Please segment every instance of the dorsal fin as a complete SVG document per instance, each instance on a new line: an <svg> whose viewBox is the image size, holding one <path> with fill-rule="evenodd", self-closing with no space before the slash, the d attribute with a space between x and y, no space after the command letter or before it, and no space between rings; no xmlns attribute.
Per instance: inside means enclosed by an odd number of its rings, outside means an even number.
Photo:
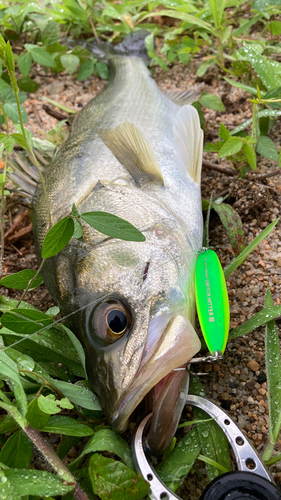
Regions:
<svg viewBox="0 0 281 500"><path fill-rule="evenodd" d="M126 122L113 129L101 129L97 131L104 143L111 151L122 165L127 169L137 184L139 184L141 178L146 177L151 180L157 181L164 184L163 176L155 155L150 145L136 126L130 123Z"/></svg>
<svg viewBox="0 0 281 500"><path fill-rule="evenodd" d="M201 128L198 113L194 107L187 105L181 108L177 114L176 117L173 129L174 133L174 137L182 155L183 160L185 164L189 174L196 183L200 183L202 163L203 139L203 132Z"/></svg>
<svg viewBox="0 0 281 500"><path fill-rule="evenodd" d="M184 91L172 90L168 90L164 92L166 96L176 104L180 106L191 104L199 99L199 98L201 94L201 89L195 89L197 90Z"/></svg>
<svg viewBox="0 0 281 500"><path fill-rule="evenodd" d="M14 182L14 184L20 188L17 192L22 195L26 197L26 201L31 204L32 198L36 190L37 185L40 179L37 167L34 163L32 156L26 152L17 153L13 152L12 159L9 158L8 162L9 166L13 168L13 172L7 172L7 176ZM38 166L42 171L45 165L49 164L41 155L38 151L34 150L34 154L35 153L38 159Z"/></svg>

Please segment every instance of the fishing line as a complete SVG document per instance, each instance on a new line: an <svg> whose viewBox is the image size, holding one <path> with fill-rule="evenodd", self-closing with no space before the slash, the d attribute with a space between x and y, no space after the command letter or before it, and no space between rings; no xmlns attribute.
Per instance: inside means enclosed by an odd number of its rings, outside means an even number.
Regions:
<svg viewBox="0 0 281 500"><path fill-rule="evenodd" d="M28 340L34 335L36 335L45 330L49 329L54 326L80 311L86 308L91 305L93 305L98 302L102 299L109 296L106 294L95 300L94 300L70 313L61 318L56 320L52 323L41 328L37 331L27 335L14 343L8 346L5 346L5 348L0 350L6 351L6 349L11 348L26 340ZM9 330L12 332L7 335L25 335ZM19 317L21 313L17 311L19 310L13 310L12 311L8 311L6 312L11 312L18 313ZM36 321L32 321L35 323L36 325ZM0 331L0 336L1 334L1 329ZM29 309L24 309L27 310Z"/></svg>

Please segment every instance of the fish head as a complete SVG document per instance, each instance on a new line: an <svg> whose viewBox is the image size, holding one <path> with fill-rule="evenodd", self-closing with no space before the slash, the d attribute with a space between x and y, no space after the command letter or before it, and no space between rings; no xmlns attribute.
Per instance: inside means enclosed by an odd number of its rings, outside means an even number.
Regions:
<svg viewBox="0 0 281 500"><path fill-rule="evenodd" d="M181 227L173 219L155 223L144 231L146 242L131 242L114 239L99 234L89 227L84 230L85 252L81 253L81 242L73 240L71 250L65 250L57 257L62 261L57 267L62 296L68 295L75 313L71 316L70 326L80 339L85 349L87 374L107 417L115 431L122 432L126 429L130 415L148 393L152 394L155 420L155 435L166 436L160 450L169 446L182 410L187 390L187 371L173 372L173 370L186 364L200 348L200 342L192 325L195 313L193 281L196 253ZM64 301L63 311L68 314Z"/></svg>

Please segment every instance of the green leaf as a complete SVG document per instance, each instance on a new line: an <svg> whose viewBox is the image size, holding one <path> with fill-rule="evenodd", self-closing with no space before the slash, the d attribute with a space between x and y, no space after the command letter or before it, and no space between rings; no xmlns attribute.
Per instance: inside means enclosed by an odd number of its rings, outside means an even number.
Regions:
<svg viewBox="0 0 281 500"><path fill-rule="evenodd" d="M4 351L0 351L0 373L4 379L8 379L13 386L14 394L21 413L25 415L27 408L27 401L25 393L23 389L17 366L14 362Z"/></svg>
<svg viewBox="0 0 281 500"><path fill-rule="evenodd" d="M96 432L89 440L79 457L71 463L71 470L77 467L82 457L90 453L101 451L106 451L112 453L116 455L123 460L123 461L130 469L135 470L133 462L129 445L126 442L121 436L117 435L110 429L103 429Z"/></svg>
<svg viewBox="0 0 281 500"><path fill-rule="evenodd" d="M232 137L226 141L221 148L218 154L218 158L227 157L233 155L237 153L242 149L243 143L244 142L237 140L233 140L237 138Z"/></svg>
<svg viewBox="0 0 281 500"><path fill-rule="evenodd" d="M35 93L38 89L40 86L37 82L32 79L27 77L23 77L23 78L18 79L18 85L21 90L31 93Z"/></svg>
<svg viewBox="0 0 281 500"><path fill-rule="evenodd" d="M73 490L73 486L64 485L61 479L53 474L43 471L23 469L5 469L5 475L11 483L19 496L22 497L26 495L39 495L40 497L45 496L47 497L65 494Z"/></svg>
<svg viewBox="0 0 281 500"><path fill-rule="evenodd" d="M243 335L250 333L259 327L263 325L268 322L277 318L281 315L281 305L277 306L273 306L269 308L265 308L257 313L253 316L247 321L241 325L230 331L229 338L230 339L236 338Z"/></svg>
<svg viewBox="0 0 281 500"><path fill-rule="evenodd" d="M25 77L28 75L31 69L32 63L32 58L30 53L26 52L24 53L23 53L18 57L17 62L19 69L22 75Z"/></svg>
<svg viewBox="0 0 281 500"><path fill-rule="evenodd" d="M10 414L6 414L1 420L0 418L0 434L4 434L9 432L13 432L17 430L18 429L18 425Z"/></svg>
<svg viewBox="0 0 281 500"><path fill-rule="evenodd" d="M32 47L29 51L31 53L33 60L37 63L43 65L41 66L51 67L51 68L56 66L56 64L53 57L43 48L38 46L34 46L36 47Z"/></svg>
<svg viewBox="0 0 281 500"><path fill-rule="evenodd" d="M38 331L44 327L53 324L49 317L45 314L37 310L28 310L19 308L11 311L4 313L1 319L3 326L17 333L20 333L28 335L34 333Z"/></svg>
<svg viewBox="0 0 281 500"><path fill-rule="evenodd" d="M37 429L44 428L44 427L48 422L50 418L50 415L42 410L39 406L38 403L38 399L39 398L35 397L28 406L27 412L25 416L29 424L33 427Z"/></svg>
<svg viewBox="0 0 281 500"><path fill-rule="evenodd" d="M10 44L9 40L6 45L6 62L9 73L12 83L14 83L13 80L14 79L15 67L12 50Z"/></svg>
<svg viewBox="0 0 281 500"><path fill-rule="evenodd" d="M71 54L65 54L60 57L61 64L67 72L69 74L73 74L76 70L80 63L80 60L78 56Z"/></svg>
<svg viewBox="0 0 281 500"><path fill-rule="evenodd" d="M229 447L227 439L220 427L213 420L202 424L197 424L196 429L201 445L202 453L208 458L217 462L222 466L229 471L232 470L230 458ZM192 377L191 388L190 387L191 393L200 395L206 397L203 389L198 377ZM219 470L210 463L206 463L206 468L208 473L208 477L211 481L220 474ZM208 419L208 414L198 408L194 408L193 411L195 419Z"/></svg>
<svg viewBox="0 0 281 500"><path fill-rule="evenodd" d="M26 435L22 430L18 430L17 432L11 435L4 445L1 451L0 456L0 462L11 468L16 468L23 469L29 467L32 455L32 443Z"/></svg>
<svg viewBox="0 0 281 500"><path fill-rule="evenodd" d="M244 143L243 146L243 152L246 159L250 167L254 170L256 170L257 166L257 162L256 155L254 148L249 144L248 143Z"/></svg>
<svg viewBox="0 0 281 500"><path fill-rule="evenodd" d="M55 224L48 232L43 242L42 249L42 258L48 258L53 256L60 252L68 243L72 236L74 232L74 223L73 219L69 217L65 217Z"/></svg>
<svg viewBox="0 0 281 500"><path fill-rule="evenodd" d="M2 499L5 500L21 500L22 497L19 497L18 493L15 488L14 486L8 479L3 471L4 470L0 470L0 494ZM0 54L1 56L1 52L0 50Z"/></svg>
<svg viewBox="0 0 281 500"><path fill-rule="evenodd" d="M41 431L60 434L79 437L90 436L94 434L94 430L90 427L86 425L81 423L74 419L69 417L59 415L55 415L50 417L49 423L43 427Z"/></svg>
<svg viewBox="0 0 281 500"><path fill-rule="evenodd" d="M68 453L70 449L78 443L80 439L80 437L67 436L63 436L58 447L57 452L58 457L62 460L65 458Z"/></svg>
<svg viewBox="0 0 281 500"><path fill-rule="evenodd" d="M198 457L198 459L210 465L219 470L223 473L226 473L230 471L228 470L223 466L209 457L207 457L203 455L199 454Z"/></svg>
<svg viewBox="0 0 281 500"><path fill-rule="evenodd" d="M277 441L280 429L281 421L280 422L281 408L281 362L278 329L274 320L273 320L266 323L265 345L265 354L267 378L269 417L269 433L270 441L273 445ZM270 290L268 287L265 302L265 307L270 309L273 305L273 302Z"/></svg>
<svg viewBox="0 0 281 500"><path fill-rule="evenodd" d="M221 139L225 142L229 139L230 135L230 133L229 131L221 121L220 128L218 136L222 138Z"/></svg>
<svg viewBox="0 0 281 500"><path fill-rule="evenodd" d="M238 213L229 205L224 203L220 203L212 202L212 208L216 211L220 218L225 228L233 249L236 255L242 252L245 247L245 237L242 222Z"/></svg>
<svg viewBox="0 0 281 500"><path fill-rule="evenodd" d="M157 473L160 477L168 486L172 491L176 491L190 471L201 450L201 444L196 430L193 430L185 436L177 445L172 452L157 468Z"/></svg>
<svg viewBox="0 0 281 500"><path fill-rule="evenodd" d="M79 239L83 236L83 227L80 221L80 220L75 219L75 224L73 236L74 238Z"/></svg>
<svg viewBox="0 0 281 500"><path fill-rule="evenodd" d="M7 154L8 154L13 150L15 143L14 137L6 135L3 138L4 147L5 147Z"/></svg>
<svg viewBox="0 0 281 500"><path fill-rule="evenodd" d="M213 94L208 94L204 92L203 92L199 100L202 106L207 107L205 108L211 109L217 111L225 111L225 107L220 98Z"/></svg>
<svg viewBox="0 0 281 500"><path fill-rule="evenodd" d="M268 109L258 112L258 118L267 117L276 117L281 116L281 110L273 110ZM231 130L230 135L232 136L237 134L248 127L252 122L252 118L250 118L250 119L243 123L237 127L235 129Z"/></svg>
<svg viewBox="0 0 281 500"><path fill-rule="evenodd" d="M127 221L109 213L105 212L100 212L97 211L93 212L89 212L81 214L81 218L90 225L90 226L104 234L112 237L128 241L134 241L141 242L145 241L145 237L140 231Z"/></svg>
<svg viewBox="0 0 281 500"><path fill-rule="evenodd" d="M272 35L277 36L279 36L281 33L281 22L276 20L274 20L268 24L268 28L272 34Z"/></svg>
<svg viewBox="0 0 281 500"><path fill-rule="evenodd" d="M45 397L46 396L40 395L38 398L38 408L43 412L49 415L60 413L61 409L64 405L61 408L60 400L56 400L54 395L53 394L49 394L49 395ZM70 409L74 408L71 404ZM46 424L44 425L47 425L47 421Z"/></svg>
<svg viewBox="0 0 281 500"><path fill-rule="evenodd" d="M83 63L79 69L77 76L77 80L79 81L83 81L91 75L94 71L94 63L92 60L88 60Z"/></svg>
<svg viewBox="0 0 281 500"><path fill-rule="evenodd" d="M224 77L224 81L225 79L231 85L246 91L254 95L257 95L257 89L249 86L247 85L242 84L241 82L237 82L230 79L226 77ZM262 96L264 93L263 91Z"/></svg>
<svg viewBox="0 0 281 500"><path fill-rule="evenodd" d="M52 45L58 41L60 37L60 25L55 21L50 20L46 25L42 32L41 37L42 35L42 42L44 46Z"/></svg>
<svg viewBox="0 0 281 500"><path fill-rule="evenodd" d="M29 282L35 275L37 271L26 269L21 271L20 271L4 278L0 279L0 284L8 288L12 288L18 290L24 290L27 286ZM33 282L29 290L33 290L43 282L41 275L39 274ZM21 134L13 134L13 136L19 135Z"/></svg>
<svg viewBox="0 0 281 500"><path fill-rule="evenodd" d="M270 90L280 86L281 79L276 70L275 65L277 68L278 64L274 60L274 65L270 63L273 63L267 57L260 54L256 48L245 44L244 48L239 51L243 58L245 60L249 61L252 65L262 82L268 90Z"/></svg>
<svg viewBox="0 0 281 500"><path fill-rule="evenodd" d="M63 394L65 396L73 403L82 407L89 410L97 411L101 411L101 407L95 394L89 389L80 385L76 385L66 382L53 379L53 383L57 389L59 389Z"/></svg>
<svg viewBox="0 0 281 500"><path fill-rule="evenodd" d="M196 76L202 77L207 71L211 66L215 65L215 59L208 59L210 60L203 61L198 68L196 74L198 75Z"/></svg>
<svg viewBox="0 0 281 500"><path fill-rule="evenodd" d="M89 473L94 493L104 500L130 500L134 497L134 500L142 500L148 493L150 488L148 483L141 477L121 463L95 453L90 459L89 466Z"/></svg>
<svg viewBox="0 0 281 500"><path fill-rule="evenodd" d="M5 102L3 105L4 110L8 117L15 123L20 123L16 102ZM21 106L20 107L23 123L26 123L28 120L28 116L25 109Z"/></svg>
<svg viewBox="0 0 281 500"><path fill-rule="evenodd" d="M77 338L72 331L63 324L62 323L62 328L63 328L76 351L80 361L83 367L85 372L85 376L87 376L86 371L85 352L83 347L79 340Z"/></svg>
<svg viewBox="0 0 281 500"><path fill-rule="evenodd" d="M241 254L232 261L224 270L224 274L226 279L233 273L235 269L245 261L247 257L270 233L278 222L279 218L274 221L257 236L241 253Z"/></svg>
<svg viewBox="0 0 281 500"><path fill-rule="evenodd" d="M100 78L107 80L109 79L109 70L106 64L102 62L98 62L96 65L96 70Z"/></svg>
<svg viewBox="0 0 281 500"><path fill-rule="evenodd" d="M278 154L276 146L271 139L267 136L260 136L257 147L257 152L263 156L270 159L278 162Z"/></svg>
<svg viewBox="0 0 281 500"><path fill-rule="evenodd" d="M28 150L28 146L23 135L20 133L13 133L12 136L16 143L21 147L26 150Z"/></svg>

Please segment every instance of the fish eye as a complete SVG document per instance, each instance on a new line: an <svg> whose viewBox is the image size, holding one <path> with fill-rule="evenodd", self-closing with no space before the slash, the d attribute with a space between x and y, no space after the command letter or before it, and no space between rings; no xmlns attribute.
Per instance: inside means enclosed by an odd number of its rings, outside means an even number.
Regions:
<svg viewBox="0 0 281 500"><path fill-rule="evenodd" d="M127 328L128 322L127 318L124 312L119 309L112 309L107 315L107 323L108 327L113 334L117 335L121 335L125 332Z"/></svg>
<svg viewBox="0 0 281 500"><path fill-rule="evenodd" d="M107 343L113 343L123 336L127 332L130 330L132 321L130 312L127 306L118 300L107 300L97 305L92 312L89 319L89 323L90 331Z"/></svg>

